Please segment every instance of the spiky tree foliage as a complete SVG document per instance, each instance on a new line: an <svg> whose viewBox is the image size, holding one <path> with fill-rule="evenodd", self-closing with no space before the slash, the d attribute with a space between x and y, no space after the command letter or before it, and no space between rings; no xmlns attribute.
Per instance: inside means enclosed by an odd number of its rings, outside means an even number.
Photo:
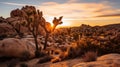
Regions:
<svg viewBox="0 0 120 67"><path fill-rule="evenodd" d="M42 12L38 11L40 10L35 10L37 9L33 6L26 6L24 7L20 10L24 11L25 14L24 17L25 18L27 22L26 27L27 25L28 29L32 34L33 35L36 47L36 49L35 54L37 58L39 55L38 41L37 41L39 30L39 25L46 20L41 19L44 18L42 16Z"/></svg>
<svg viewBox="0 0 120 67"><path fill-rule="evenodd" d="M58 17L60 18L58 19L55 17L53 21L53 23L54 25L52 30L51 25L48 21L47 23L43 16L43 13L41 11L37 10L36 9L34 6L24 6L26 7L22 7L22 9L18 11L11 13L11 17L17 16L21 17L26 20L26 24L25 24L28 29L32 34L33 35L36 47L36 49L35 53L36 57L37 57L39 53L38 48L38 44L37 40L39 31L39 26L40 26L45 30L46 34L45 38L44 49L46 49L46 47L49 35L52 31L55 31L53 30L57 27L56 26L62 23L62 21L61 23L62 17Z"/></svg>
<svg viewBox="0 0 120 67"><path fill-rule="evenodd" d="M45 22L42 24L41 25L44 29L46 33L45 41L44 46L43 50L44 49L46 49L47 45L48 38L51 32L53 32L58 25L61 24L62 24L62 18L63 16L59 17L58 19L55 17L54 16L53 23L53 28L51 28L51 26L49 22Z"/></svg>
<svg viewBox="0 0 120 67"><path fill-rule="evenodd" d="M54 17L53 22L53 27L52 31L54 31L54 30L57 26L58 25L63 23L62 20L63 16L61 16L61 18L60 16L58 20L56 17Z"/></svg>
<svg viewBox="0 0 120 67"><path fill-rule="evenodd" d="M36 57L40 56L39 55L39 53L38 49L39 51L37 39L38 38L39 28L40 25L46 25L44 23L46 22L44 18L41 16L43 16L41 11L37 10L36 9L34 6L25 6L24 8L23 6L21 10L17 9L12 11L11 13L11 17L15 18L13 17L19 17L25 20L25 25L32 34L33 35L36 47L36 51L35 52Z"/></svg>

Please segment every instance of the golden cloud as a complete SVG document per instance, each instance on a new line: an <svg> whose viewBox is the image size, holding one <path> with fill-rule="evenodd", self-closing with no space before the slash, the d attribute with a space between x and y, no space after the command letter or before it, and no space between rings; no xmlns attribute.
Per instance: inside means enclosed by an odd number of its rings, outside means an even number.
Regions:
<svg viewBox="0 0 120 67"><path fill-rule="evenodd" d="M112 14L117 12L118 14L120 11L118 9L114 9L110 6L106 4L102 3L65 3L61 4L54 2L48 2L44 3L40 6L37 8L43 11L45 16L48 17L58 16L62 15L67 19L79 19L92 17L106 14Z"/></svg>

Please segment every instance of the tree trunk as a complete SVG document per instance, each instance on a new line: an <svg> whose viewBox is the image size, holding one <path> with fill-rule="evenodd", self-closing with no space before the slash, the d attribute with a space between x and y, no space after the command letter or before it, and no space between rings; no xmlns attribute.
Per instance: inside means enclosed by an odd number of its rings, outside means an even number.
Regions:
<svg viewBox="0 0 120 67"><path fill-rule="evenodd" d="M49 38L49 33L46 33L45 41L44 46L43 50L44 49L45 50L47 46L48 36Z"/></svg>
<svg viewBox="0 0 120 67"><path fill-rule="evenodd" d="M34 39L36 47L35 54L36 57L39 57L39 51L38 48L39 50L38 46L37 37L37 35L34 35Z"/></svg>
<svg viewBox="0 0 120 67"><path fill-rule="evenodd" d="M57 25L54 25L52 31L52 33L55 29Z"/></svg>

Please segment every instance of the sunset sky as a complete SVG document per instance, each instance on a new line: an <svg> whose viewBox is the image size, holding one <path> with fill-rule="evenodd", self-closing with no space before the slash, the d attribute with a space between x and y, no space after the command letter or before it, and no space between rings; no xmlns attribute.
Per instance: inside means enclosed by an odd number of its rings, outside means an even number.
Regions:
<svg viewBox="0 0 120 67"><path fill-rule="evenodd" d="M42 11L43 11L44 15L44 17L45 17L47 21L52 22L52 19L55 17L63 16L63 24L60 26L80 26L82 24L88 24L93 26L98 25L103 25L116 23L120 23L120 0L0 0L0 16L3 16L5 18L9 17L11 15L9 15L11 11L12 10L17 8L21 8L23 6L28 5L32 5L36 7L38 9Z"/></svg>

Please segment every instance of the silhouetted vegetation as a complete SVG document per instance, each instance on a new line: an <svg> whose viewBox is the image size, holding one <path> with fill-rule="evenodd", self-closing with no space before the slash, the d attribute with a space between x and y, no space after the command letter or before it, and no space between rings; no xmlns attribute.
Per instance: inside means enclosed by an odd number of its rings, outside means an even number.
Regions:
<svg viewBox="0 0 120 67"><path fill-rule="evenodd" d="M92 61L96 61L97 57L97 52L90 52L90 51L86 53L85 54L83 58L83 61L88 62Z"/></svg>
<svg viewBox="0 0 120 67"><path fill-rule="evenodd" d="M57 25L58 25L62 23L61 19L62 21L62 17L61 16L58 20L56 17L53 19L53 23L54 25L52 30L51 24L44 19L42 11L36 10L37 9L33 6L24 6L26 7L22 7L22 9L16 9L10 12L12 13L10 13L11 17L7 19L10 20L8 22L18 34L21 38L23 35L21 32L21 26L23 25L27 27L28 29L32 34L33 35L36 47L36 49L35 53L36 57L39 57L39 52L40 54L39 50L38 41L37 41L39 33L39 30L40 26L43 27L43 28L46 33L44 47L45 50L46 48L49 35L53 30L54 32L54 28L55 29Z"/></svg>

